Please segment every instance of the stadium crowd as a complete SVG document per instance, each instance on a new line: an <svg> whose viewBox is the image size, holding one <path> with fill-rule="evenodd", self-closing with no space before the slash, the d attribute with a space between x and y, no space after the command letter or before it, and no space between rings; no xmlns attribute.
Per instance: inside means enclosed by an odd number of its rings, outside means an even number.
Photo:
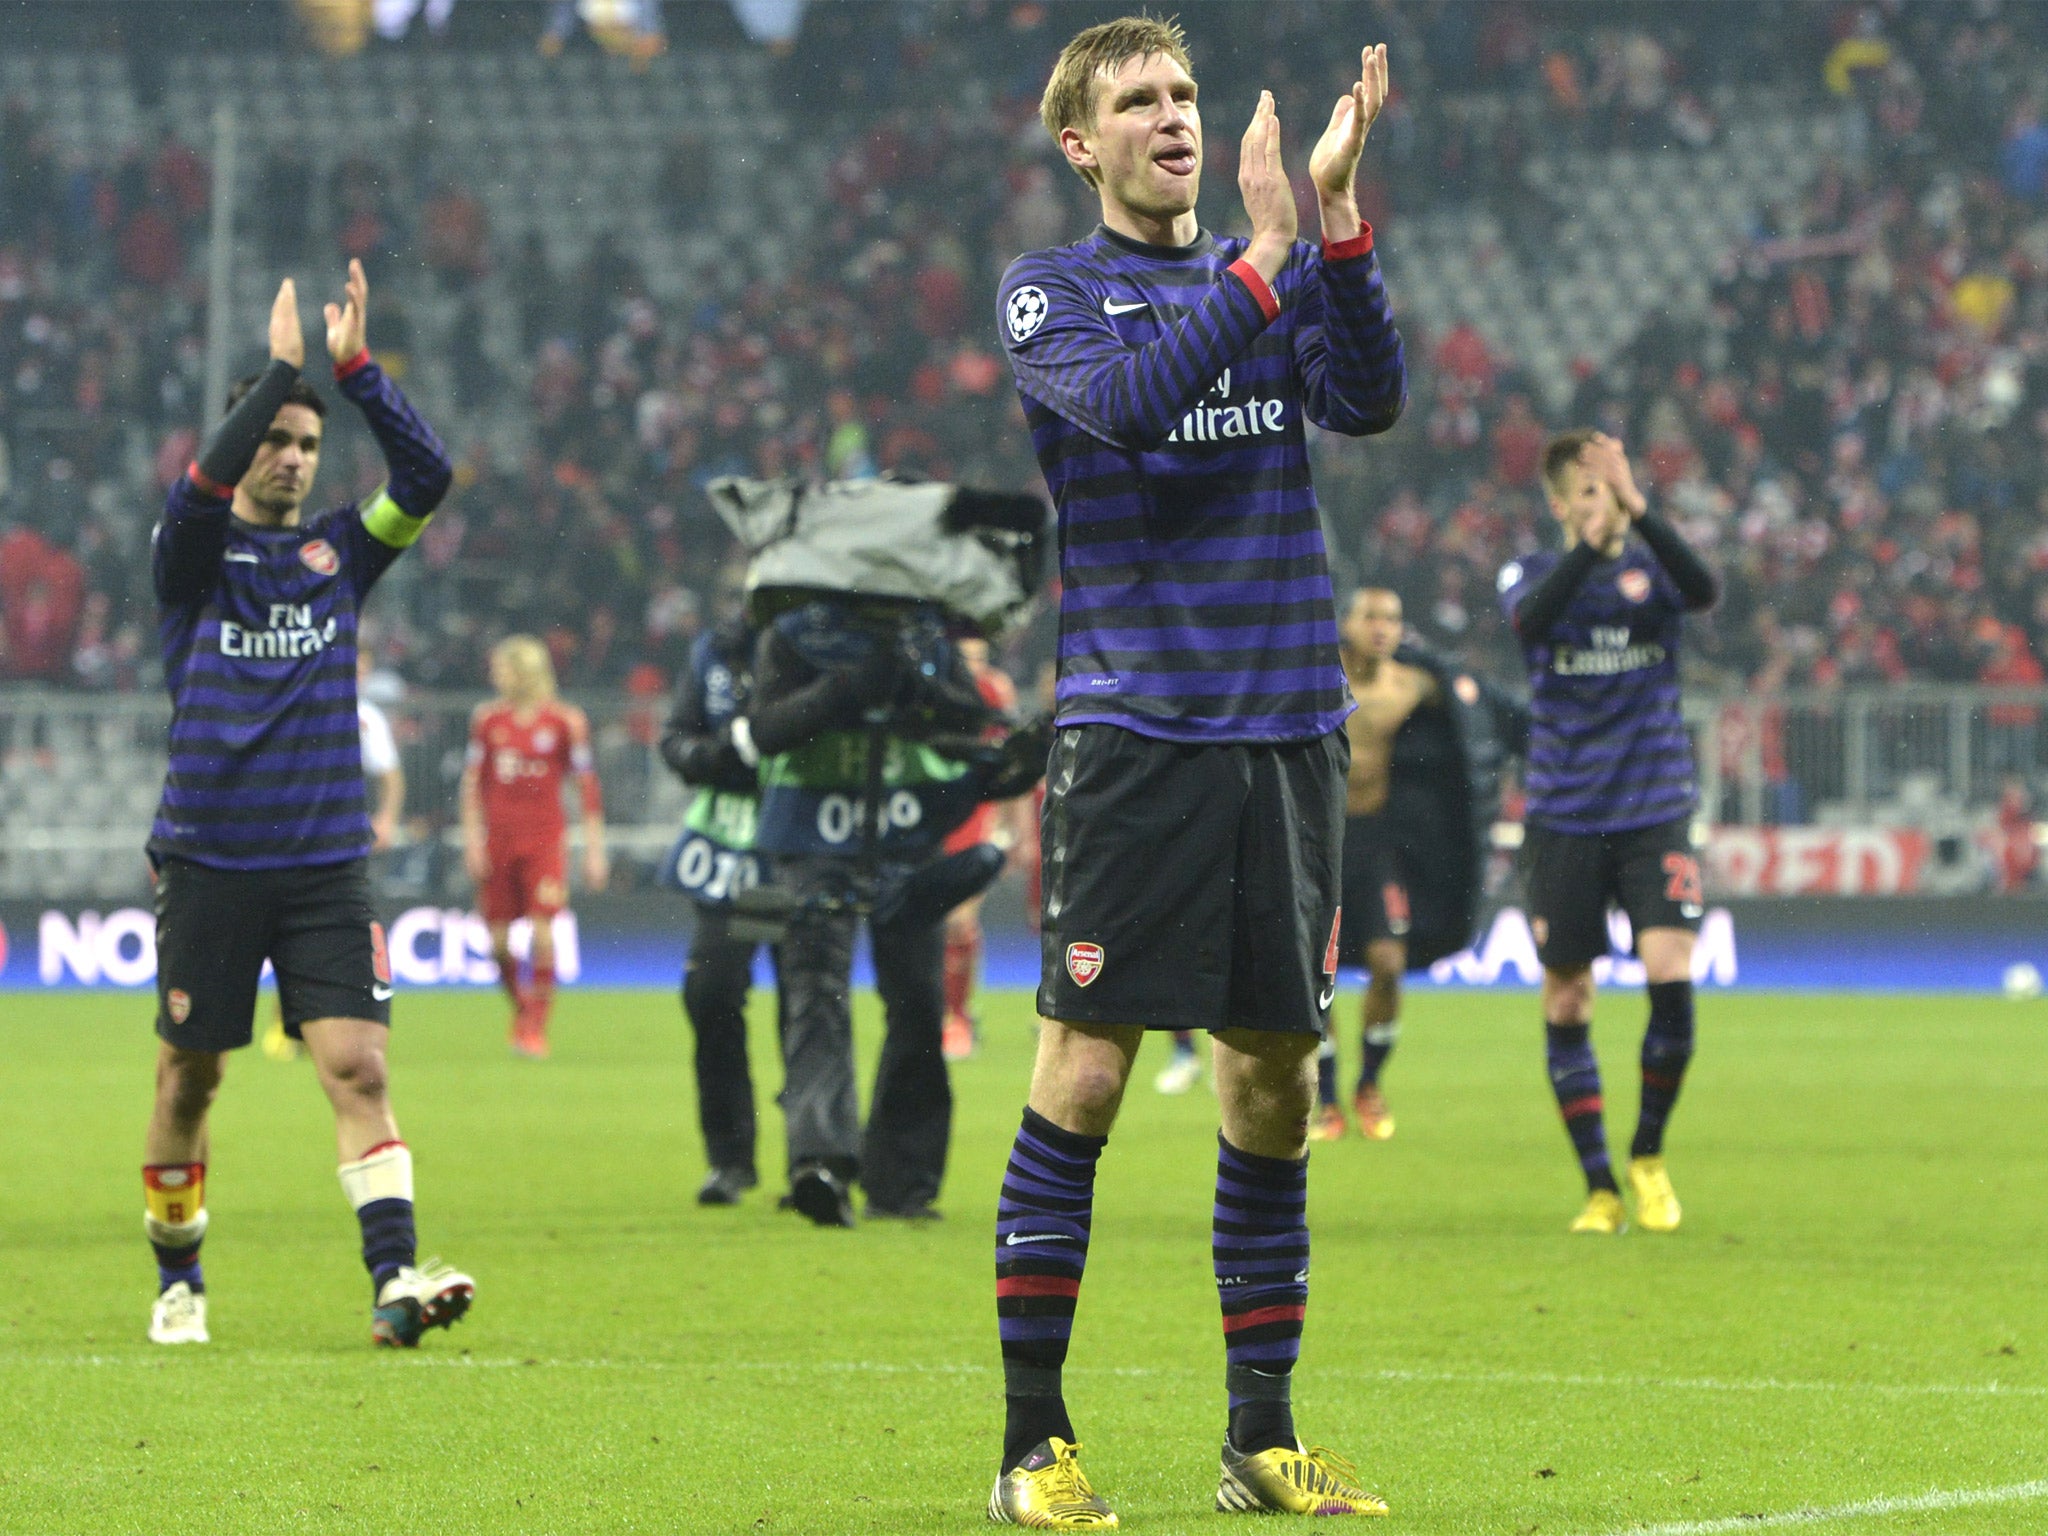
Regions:
<svg viewBox="0 0 2048 1536"><path fill-rule="evenodd" d="M2048 227L2041 18L2019 6L1890 4L1752 9L1776 47L1746 50L1744 81L1843 119L1845 151L1797 202L1767 210L1745 249L1729 253L1704 320L1655 320L1615 359L1577 368L1570 410L1546 414L1542 381L1468 324L1431 336L1404 313L1413 373L1407 419L1371 444L1327 443L1318 472L1341 578L1373 574L1400 589L1411 619L1437 645L1505 675L1516 665L1492 593L1499 566L1548 536L1535 467L1550 430L1589 421L1629 441L1687 535L1727 573L1727 596L1695 646L1702 680L1750 689L1907 679L2039 682L2048 645L2048 479ZM658 301L628 249L601 231L575 260L525 231L491 228L483 203L456 177L350 159L320 188L317 217L285 192L311 174L281 148L255 171L258 203L301 210L264 227L265 257L365 255L395 291L430 283L460 304L449 365L459 486L428 536L419 575L382 599L380 651L414 683L475 686L490 643L515 625L544 634L567 686L665 687L715 603L730 549L699 488L715 474L929 473L1015 488L1038 483L990 311L995 278L1012 254L1077 236L1093 223L1087 190L1046 152L1035 98L1067 19L1023 2L891 8L815 6L779 64L829 144L814 235L784 276ZM0 676L108 689L147 685L155 667L143 528L192 445L203 359L206 163L174 134L105 165L58 153L23 108L0 115ZM1737 65L1689 34L1680 11L1439 2L1370 8L1394 45L1396 93L1367 158L1366 215L1381 229L1398 310L1402 214L1446 198L1495 206L1526 262L1570 207L1541 207L1520 180L1521 158L1543 147L1660 147L1712 139L1711 93ZM1327 65L1315 6L1222 7L1204 17L1207 98L1222 108L1275 79L1283 121L1306 125ZM702 143L675 142L650 194L673 229L689 230L711 195ZM528 450L512 463L465 445L460 421L508 390L524 399ZM503 371L476 344L483 306L502 299L516 315L521 366ZM402 376L406 319L385 302L378 326ZM1211 126L1210 180L1229 180L1235 136Z"/></svg>

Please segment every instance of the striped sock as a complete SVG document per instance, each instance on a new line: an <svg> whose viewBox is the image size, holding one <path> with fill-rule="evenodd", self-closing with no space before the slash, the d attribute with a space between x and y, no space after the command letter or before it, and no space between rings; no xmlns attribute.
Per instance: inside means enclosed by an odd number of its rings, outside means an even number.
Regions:
<svg viewBox="0 0 2048 1536"><path fill-rule="evenodd" d="M1220 1136L1212 1235L1213 1263L1224 1320L1230 1443L1244 1455L1295 1444L1290 1397L1291 1372L1297 1359L1308 1293L1309 1235L1306 1220L1307 1161L1269 1158L1239 1151Z"/></svg>
<svg viewBox="0 0 2048 1536"><path fill-rule="evenodd" d="M1650 1015L1641 1053L1642 1087L1638 1125L1630 1153L1636 1158L1661 1155L1666 1124L1677 1099L1694 1046L1694 1001L1691 981L1649 984Z"/></svg>
<svg viewBox="0 0 2048 1536"><path fill-rule="evenodd" d="M1600 1075L1587 1024L1546 1024L1547 1059L1550 1079L1565 1125L1579 1159L1589 1189L1618 1192L1605 1139Z"/></svg>
<svg viewBox="0 0 2048 1536"><path fill-rule="evenodd" d="M372 1276L374 1297L400 1268L414 1264L416 1249L412 1158L404 1142L394 1140L371 1147L359 1159L339 1166L338 1176L359 1220L364 1264Z"/></svg>
<svg viewBox="0 0 2048 1536"><path fill-rule="evenodd" d="M1389 1021L1384 1023L1366 1026L1363 1032L1363 1053L1361 1075L1358 1083L1361 1088L1377 1085L1380 1073L1399 1039L1400 1027L1397 1021Z"/></svg>
<svg viewBox="0 0 2048 1536"><path fill-rule="evenodd" d="M1095 1170L1107 1138L1084 1136L1063 1129L1026 1107L999 1196L996 1230L996 1286L998 1326L1005 1371L1006 1421L1002 1471L1013 1470L1038 1443L1054 1435L1071 1443L1076 1438L1065 1406L1061 1377L1089 1243Z"/></svg>

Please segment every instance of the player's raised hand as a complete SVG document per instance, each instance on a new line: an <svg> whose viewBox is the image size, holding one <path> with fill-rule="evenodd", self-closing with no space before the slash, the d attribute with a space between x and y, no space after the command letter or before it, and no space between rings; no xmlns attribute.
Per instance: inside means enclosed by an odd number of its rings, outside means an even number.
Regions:
<svg viewBox="0 0 2048 1536"><path fill-rule="evenodd" d="M327 303L324 310L328 351L336 363L348 362L362 352L366 345L367 282L361 260L351 258L343 304Z"/></svg>
<svg viewBox="0 0 2048 1536"><path fill-rule="evenodd" d="M1259 104L1242 140L1238 174L1241 196L1253 230L1252 246L1245 254L1270 282L1284 262L1297 232L1298 216L1292 188L1282 165L1280 127L1272 92L1262 91Z"/></svg>
<svg viewBox="0 0 2048 1536"><path fill-rule="evenodd" d="M269 344L271 358L289 363L293 368L303 367L305 347L303 331L298 310L294 280L287 277L282 282L275 298L269 320Z"/></svg>
<svg viewBox="0 0 2048 1536"><path fill-rule="evenodd" d="M1367 135L1388 97L1387 49L1385 44L1366 46L1361 55L1361 78L1335 103L1328 125L1312 153L1308 167L1320 198L1326 203L1352 197L1356 170Z"/></svg>
<svg viewBox="0 0 2048 1536"><path fill-rule="evenodd" d="M1647 500L1637 486L1623 446L1619 441L1604 434L1595 434L1591 442L1582 452L1590 466L1614 492L1616 499L1632 519L1641 517L1647 509Z"/></svg>

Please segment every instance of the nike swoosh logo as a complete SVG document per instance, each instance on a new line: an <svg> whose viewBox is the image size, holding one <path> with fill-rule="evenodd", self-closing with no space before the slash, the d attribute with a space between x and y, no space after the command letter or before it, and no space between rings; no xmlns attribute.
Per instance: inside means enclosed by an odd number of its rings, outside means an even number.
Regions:
<svg viewBox="0 0 2048 1536"><path fill-rule="evenodd" d="M377 984L372 986L371 993L373 1000L381 1002L390 1000L393 995L393 988L388 985Z"/></svg>
<svg viewBox="0 0 2048 1536"><path fill-rule="evenodd" d="M1326 1011L1331 1007L1334 999L1336 989L1334 981L1331 986L1322 992L1319 997L1318 1005L1319 1011Z"/></svg>
<svg viewBox="0 0 2048 1536"><path fill-rule="evenodd" d="M1150 307L1148 302L1144 301L1120 303L1115 301L1105 300L1103 304L1103 310L1106 315L1115 316Z"/></svg>
<svg viewBox="0 0 2048 1536"><path fill-rule="evenodd" d="M1007 1236L1006 1243L1009 1247L1025 1243L1053 1241L1058 1242L1070 1242L1074 1240L1063 1234L1022 1234L1012 1233Z"/></svg>
<svg viewBox="0 0 2048 1536"><path fill-rule="evenodd" d="M224 560L255 564L261 564L260 558L252 553L238 552L229 552L224 555Z"/></svg>

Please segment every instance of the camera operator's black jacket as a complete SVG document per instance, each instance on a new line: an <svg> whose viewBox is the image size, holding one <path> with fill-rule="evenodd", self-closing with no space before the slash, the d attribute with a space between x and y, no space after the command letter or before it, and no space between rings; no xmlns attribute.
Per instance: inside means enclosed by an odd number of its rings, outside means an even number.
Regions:
<svg viewBox="0 0 2048 1536"><path fill-rule="evenodd" d="M783 615L764 627L755 653L755 693L747 721L763 787L759 846L773 856L867 856L896 863L922 862L990 795L990 772L975 760L978 737L997 717L983 702L968 670L934 612L820 598Z"/></svg>
<svg viewBox="0 0 2048 1536"><path fill-rule="evenodd" d="M684 782L697 790L686 815L684 831L661 873L663 881L706 905L724 905L760 883L765 870L755 850L759 804L758 775L734 738L734 722L742 717L750 704L755 633L744 621L734 621L702 634L692 647L688 670L680 682L659 747L664 761Z"/></svg>
<svg viewBox="0 0 2048 1536"><path fill-rule="evenodd" d="M1426 649L1404 644L1395 659L1431 673L1441 690L1442 706L1415 710L1394 737L1387 818L1412 910L1406 957L1409 969L1422 969L1472 943L1483 897L1491 829L1500 812L1502 771L1508 759L1526 752L1529 713L1519 702Z"/></svg>

